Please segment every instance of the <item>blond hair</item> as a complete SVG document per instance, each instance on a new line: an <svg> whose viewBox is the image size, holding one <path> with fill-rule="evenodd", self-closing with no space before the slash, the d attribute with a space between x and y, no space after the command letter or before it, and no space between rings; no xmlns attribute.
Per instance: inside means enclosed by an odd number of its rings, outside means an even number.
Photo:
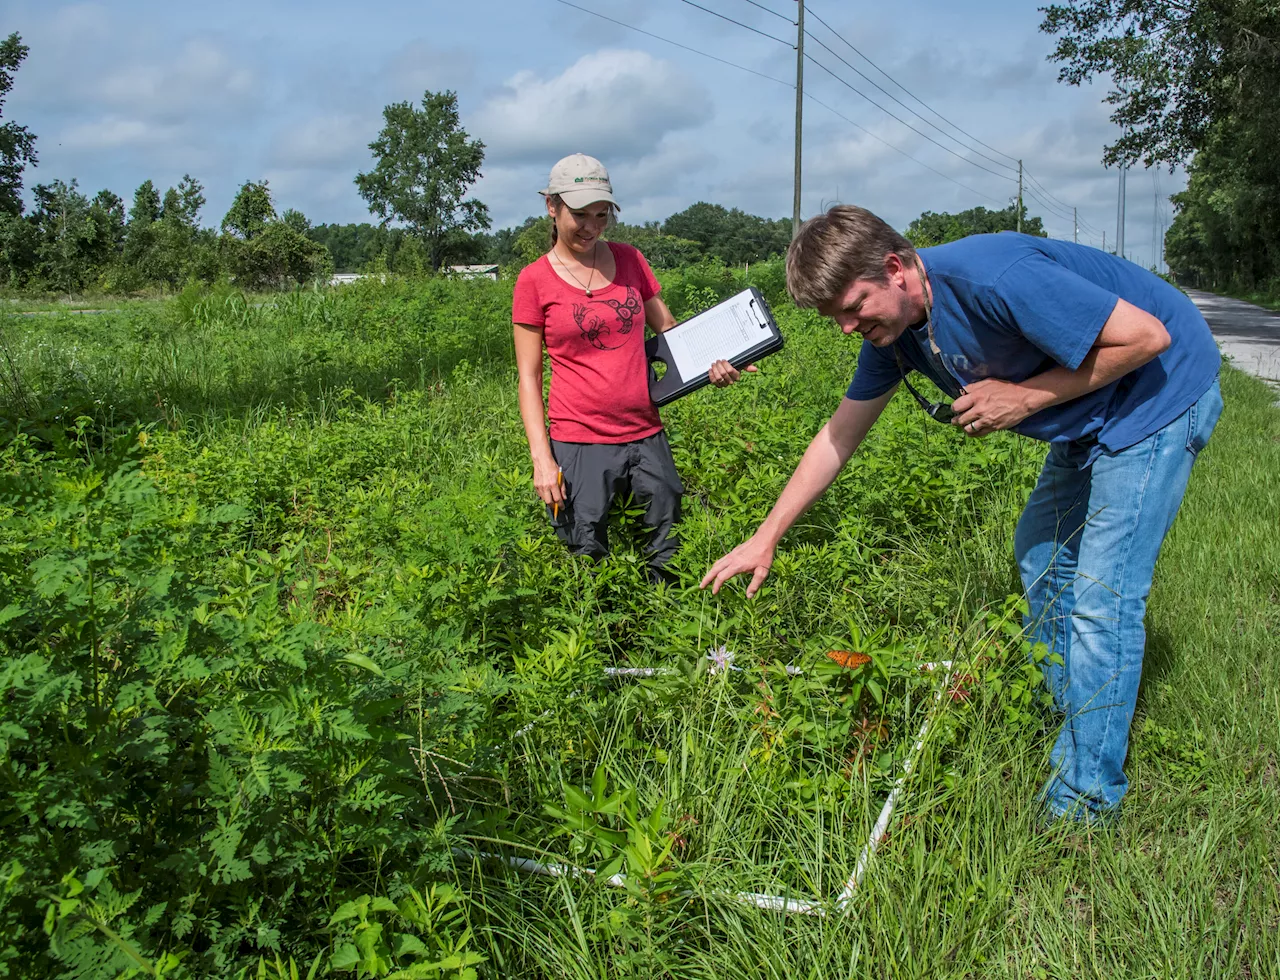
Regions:
<svg viewBox="0 0 1280 980"><path fill-rule="evenodd" d="M896 254L908 265L915 261L915 249L908 240L881 219L866 209L851 205L837 205L803 223L788 249L786 260L787 289L799 307L819 307L828 305L842 295L855 280L886 283L885 259L890 254Z"/></svg>

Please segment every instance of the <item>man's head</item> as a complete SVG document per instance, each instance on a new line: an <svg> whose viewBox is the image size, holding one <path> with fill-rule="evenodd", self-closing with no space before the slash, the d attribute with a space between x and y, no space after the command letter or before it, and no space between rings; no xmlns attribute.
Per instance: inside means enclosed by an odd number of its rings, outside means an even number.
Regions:
<svg viewBox="0 0 1280 980"><path fill-rule="evenodd" d="M911 324L923 318L923 300L916 270L917 256L910 242L870 211L851 205L839 205L805 222L788 249L786 264L788 290L799 307L812 307L836 320L846 334L857 332L879 347L891 344Z"/></svg>

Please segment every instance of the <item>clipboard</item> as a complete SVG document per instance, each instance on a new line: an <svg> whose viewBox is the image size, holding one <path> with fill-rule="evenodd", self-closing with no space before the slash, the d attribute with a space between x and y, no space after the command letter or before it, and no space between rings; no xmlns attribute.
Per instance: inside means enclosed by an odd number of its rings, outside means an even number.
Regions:
<svg viewBox="0 0 1280 980"><path fill-rule="evenodd" d="M722 359L739 369L784 347L784 339L762 294L754 287L749 287L738 294L646 341L646 355L649 362L649 391L654 404L661 407L709 384L709 368L714 361ZM658 379L653 367L655 360L667 366L664 376Z"/></svg>

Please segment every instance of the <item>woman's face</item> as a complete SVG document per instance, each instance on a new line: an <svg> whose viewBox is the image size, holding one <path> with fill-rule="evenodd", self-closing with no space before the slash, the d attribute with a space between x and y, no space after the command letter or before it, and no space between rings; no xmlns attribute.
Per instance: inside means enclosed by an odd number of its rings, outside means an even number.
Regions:
<svg viewBox="0 0 1280 980"><path fill-rule="evenodd" d="M548 201L548 211L556 225L559 241L576 253L588 253L593 249L598 239L608 226L612 206L607 201L598 201L578 209L572 208L562 202L558 206Z"/></svg>

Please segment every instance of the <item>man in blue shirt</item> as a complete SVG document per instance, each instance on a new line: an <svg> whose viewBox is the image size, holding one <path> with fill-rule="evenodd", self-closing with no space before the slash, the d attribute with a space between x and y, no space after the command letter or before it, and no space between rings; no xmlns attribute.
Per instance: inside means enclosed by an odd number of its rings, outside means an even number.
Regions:
<svg viewBox="0 0 1280 980"><path fill-rule="evenodd" d="M817 308L863 340L856 373L839 408L812 442L774 508L753 536L714 564L701 583L716 590L736 574L753 573L746 594L753 597L768 574L779 539L829 486L911 370L923 372L955 400L933 406L911 389L928 414L977 438L1007 428L1050 444L1047 462L1017 526L1014 549L1030 607L1026 625L1031 640L1044 642L1063 661L1046 669L1046 682L1065 721L1052 753L1053 773L1042 794L1051 816L1089 819L1115 811L1128 786L1123 770L1145 646L1144 615L1156 557L1180 505L1194 460L1209 438L1223 407L1218 384L1219 354L1202 315L1177 288L1126 260L1084 246L1010 233L976 236L919 251L878 217L859 207L839 206L804 223L787 256L788 288L798 305Z"/></svg>

